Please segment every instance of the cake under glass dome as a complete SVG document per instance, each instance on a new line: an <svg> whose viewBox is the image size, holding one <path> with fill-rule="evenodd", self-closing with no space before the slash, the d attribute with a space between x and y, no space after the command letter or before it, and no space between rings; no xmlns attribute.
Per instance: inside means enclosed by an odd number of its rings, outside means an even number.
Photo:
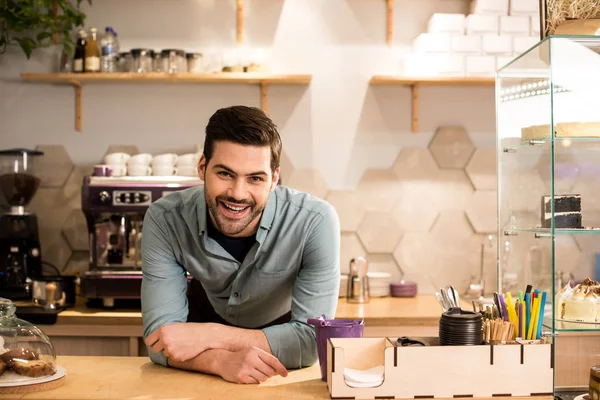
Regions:
<svg viewBox="0 0 600 400"><path fill-rule="evenodd" d="M0 298L0 386L8 384L23 383L48 377L53 375L57 372L55 350L49 338L44 332L34 325L15 316L16 306L11 300Z"/></svg>

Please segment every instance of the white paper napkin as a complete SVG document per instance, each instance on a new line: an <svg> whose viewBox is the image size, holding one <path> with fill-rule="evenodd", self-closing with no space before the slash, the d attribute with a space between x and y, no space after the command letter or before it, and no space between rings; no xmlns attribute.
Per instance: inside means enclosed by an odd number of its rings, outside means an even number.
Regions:
<svg viewBox="0 0 600 400"><path fill-rule="evenodd" d="M378 366L365 370L358 370L347 368L345 368L344 372L344 376L346 384L351 387L374 387L378 386L382 384L384 379L384 365Z"/></svg>

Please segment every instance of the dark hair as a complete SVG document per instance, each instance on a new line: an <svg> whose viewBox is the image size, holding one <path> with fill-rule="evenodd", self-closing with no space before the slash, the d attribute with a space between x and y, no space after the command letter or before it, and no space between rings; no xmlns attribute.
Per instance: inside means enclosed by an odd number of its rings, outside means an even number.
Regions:
<svg viewBox="0 0 600 400"><path fill-rule="evenodd" d="M214 142L221 141L227 141L244 145L255 146L269 146L271 150L271 168L273 173L279 166L282 145L281 139L276 126L270 118L260 109L254 107L240 106L231 106L233 107L222 108L216 111L210 118L205 131L206 135L204 145L204 155L208 164L212 156L214 148Z"/></svg>

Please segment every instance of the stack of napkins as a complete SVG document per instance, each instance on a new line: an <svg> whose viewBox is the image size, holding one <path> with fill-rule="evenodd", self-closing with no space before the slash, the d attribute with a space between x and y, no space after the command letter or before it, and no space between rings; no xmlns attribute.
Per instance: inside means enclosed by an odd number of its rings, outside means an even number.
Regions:
<svg viewBox="0 0 600 400"><path fill-rule="evenodd" d="M384 365L378 366L365 370L358 370L347 368L345 368L344 372L344 376L346 384L350 387L360 388L363 387L375 387L379 386L383 383L384 377Z"/></svg>

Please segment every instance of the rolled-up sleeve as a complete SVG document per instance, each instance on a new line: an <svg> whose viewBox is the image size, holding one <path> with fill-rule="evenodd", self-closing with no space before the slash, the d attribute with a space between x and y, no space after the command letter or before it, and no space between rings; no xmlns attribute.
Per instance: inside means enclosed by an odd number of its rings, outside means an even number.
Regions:
<svg viewBox="0 0 600 400"><path fill-rule="evenodd" d="M312 365L318 360L317 347L314 327L307 324L307 319L325 314L327 318L334 318L338 300L340 276L340 227L338 215L332 206L327 205L324 211L315 219L313 228L309 231L302 256L301 267L296 278L292 294L291 319L289 323L268 327L263 329L273 353L287 368L300 368Z"/></svg>
<svg viewBox="0 0 600 400"><path fill-rule="evenodd" d="M160 209L156 210L150 207L144 218L142 246L142 270L143 274L141 292L141 301L144 332L144 339L155 330L164 325L177 322L187 322L188 308L186 293L187 286L186 271L175 259L171 242L168 238L168 234L164 229L165 225L161 215L155 215L161 213ZM167 366L167 358L161 353L153 353L151 348L147 346L150 358L155 363Z"/></svg>

